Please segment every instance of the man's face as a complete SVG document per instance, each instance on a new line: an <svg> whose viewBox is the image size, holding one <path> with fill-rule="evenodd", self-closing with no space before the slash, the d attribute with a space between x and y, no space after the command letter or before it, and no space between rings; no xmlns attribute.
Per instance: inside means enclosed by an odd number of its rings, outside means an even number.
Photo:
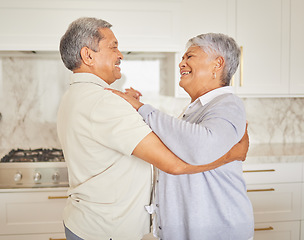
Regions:
<svg viewBox="0 0 304 240"><path fill-rule="evenodd" d="M118 49L118 42L115 36L112 31L108 28L104 28L99 30L104 38L99 42L99 51L93 53L94 57L94 73L109 84L111 84L121 77L120 67L119 67L121 59L123 59L123 55L121 53Z"/></svg>

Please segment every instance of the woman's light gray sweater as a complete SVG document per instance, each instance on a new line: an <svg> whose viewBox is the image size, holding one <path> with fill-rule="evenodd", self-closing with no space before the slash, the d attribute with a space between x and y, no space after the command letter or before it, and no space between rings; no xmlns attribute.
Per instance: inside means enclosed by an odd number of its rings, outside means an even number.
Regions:
<svg viewBox="0 0 304 240"><path fill-rule="evenodd" d="M247 240L253 237L254 226L252 205L246 194L246 186L242 174L242 161L235 161L213 170L197 174L173 176L159 170L159 175L155 203L160 238L164 240ZM195 165L206 164L214 161L223 155L242 138L245 131L246 121L245 111L242 101L235 95L228 93L216 97L204 105L200 104L195 110L185 114L181 120L165 114L148 105L143 105L139 110L145 121L164 143L170 149L179 157L189 163Z"/></svg>

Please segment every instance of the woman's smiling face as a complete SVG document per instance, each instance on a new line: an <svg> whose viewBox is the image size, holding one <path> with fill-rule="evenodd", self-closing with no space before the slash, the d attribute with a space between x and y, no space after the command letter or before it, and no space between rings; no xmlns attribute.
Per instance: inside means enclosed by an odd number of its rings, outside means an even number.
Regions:
<svg viewBox="0 0 304 240"><path fill-rule="evenodd" d="M216 59L212 60L199 46L194 45L189 47L183 56L181 61L179 65L180 71L181 76L179 85L189 94L193 101L197 98L210 91L220 86L218 81L213 78L213 74L216 64Z"/></svg>

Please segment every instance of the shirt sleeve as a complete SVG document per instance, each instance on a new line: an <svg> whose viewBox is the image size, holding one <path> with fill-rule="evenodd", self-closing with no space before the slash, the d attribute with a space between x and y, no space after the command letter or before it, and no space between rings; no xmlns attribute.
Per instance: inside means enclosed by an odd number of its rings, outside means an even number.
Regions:
<svg viewBox="0 0 304 240"><path fill-rule="evenodd" d="M106 97L97 102L91 114L91 127L92 137L97 141L110 149L115 150L123 154L127 155L131 155L133 151L140 141L152 131L148 126L143 120L143 119L133 107L121 98L109 92Z"/></svg>
<svg viewBox="0 0 304 240"><path fill-rule="evenodd" d="M155 133L172 152L189 164L196 165L206 164L215 161L229 151L231 147L237 143L242 137L244 133L246 124L246 119L244 109L233 102L225 102L225 104L218 104L208 110L204 111L204 114L193 123L178 119L168 115L155 109L149 105L143 105L138 111L143 117L145 121Z"/></svg>

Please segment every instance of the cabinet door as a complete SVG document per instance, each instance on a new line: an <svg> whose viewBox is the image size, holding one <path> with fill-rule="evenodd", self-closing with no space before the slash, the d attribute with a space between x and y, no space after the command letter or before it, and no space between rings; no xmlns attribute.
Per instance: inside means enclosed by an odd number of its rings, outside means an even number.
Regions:
<svg viewBox="0 0 304 240"><path fill-rule="evenodd" d="M301 220L303 220L304 222L304 180L302 183L302 202L301 200L302 204L301 206L302 212ZM303 235L304 237L304 233L303 231ZM304 165L303 166L304 168ZM304 175L304 172L303 173Z"/></svg>
<svg viewBox="0 0 304 240"><path fill-rule="evenodd" d="M197 35L210 32L218 32L231 35L232 33L233 22L235 21L233 14L234 6L234 1L228 0L215 0L211 1L207 0L182 0L182 9L186 9L191 8L191 11L186 10L182 11L181 20L181 27L180 38L184 47L187 41L191 38Z"/></svg>
<svg viewBox="0 0 304 240"><path fill-rule="evenodd" d="M304 26L303 28L304 16L303 12L304 8L304 0L291 0L291 32L290 55L290 90L291 94L304 94L304 84L303 65L303 61L302 61L304 53Z"/></svg>
<svg viewBox="0 0 304 240"><path fill-rule="evenodd" d="M260 223L255 225L255 227L254 240L299 240L300 238L300 222L298 221L295 221L291 222L276 222Z"/></svg>
<svg viewBox="0 0 304 240"><path fill-rule="evenodd" d="M236 75L234 85L238 94L255 95L288 94L289 76L289 23L290 7L289 0L283 0L279 1L275 0L237 0L236 7L236 40L239 45L243 47L242 61L238 72Z"/></svg>
<svg viewBox="0 0 304 240"><path fill-rule="evenodd" d="M302 182L302 170L303 166L301 162L291 163L280 163L250 164L245 162L243 165L243 175L247 184L257 184L280 183L289 183ZM245 160L250 162L250 159Z"/></svg>
<svg viewBox="0 0 304 240"><path fill-rule="evenodd" d="M1 1L0 8L0 50L13 50L46 51L44 50L58 51L58 46L61 38L70 23L77 18L85 16L100 18L110 22L113 26L113 30L119 41L120 50L125 51L175 51L181 47L178 44L180 5L178 1L118 1L98 1L72 1L68 0L54 1L47 0L41 1L29 1L15 0L13 1Z"/></svg>
<svg viewBox="0 0 304 240"><path fill-rule="evenodd" d="M290 183L286 184L270 184L248 185L247 188L248 196L251 201L253 206L255 223L265 222L272 221L291 221L296 220L300 221L301 217L301 195L302 183Z"/></svg>
<svg viewBox="0 0 304 240"><path fill-rule="evenodd" d="M21 234L50 233L62 233L64 232L62 216L66 201L66 192L13 192L9 193L0 193L0 211L1 215L0 222L0 235Z"/></svg>
<svg viewBox="0 0 304 240"><path fill-rule="evenodd" d="M207 0L182 0L182 8L184 10L180 16L181 22L179 38L181 42L181 47L180 52L177 56L176 61L176 96L181 97L188 97L188 95L178 84L180 80L180 77L178 65L180 63L182 55L183 55L186 49L185 47L188 40L191 38L203 33L214 32L222 33L230 35L234 32L234 27L235 15L234 10L235 6L234 1L228 0L215 0L211 1ZM185 10L190 8L192 10Z"/></svg>
<svg viewBox="0 0 304 240"><path fill-rule="evenodd" d="M299 239L304 240L304 221L301 221L301 238Z"/></svg>

